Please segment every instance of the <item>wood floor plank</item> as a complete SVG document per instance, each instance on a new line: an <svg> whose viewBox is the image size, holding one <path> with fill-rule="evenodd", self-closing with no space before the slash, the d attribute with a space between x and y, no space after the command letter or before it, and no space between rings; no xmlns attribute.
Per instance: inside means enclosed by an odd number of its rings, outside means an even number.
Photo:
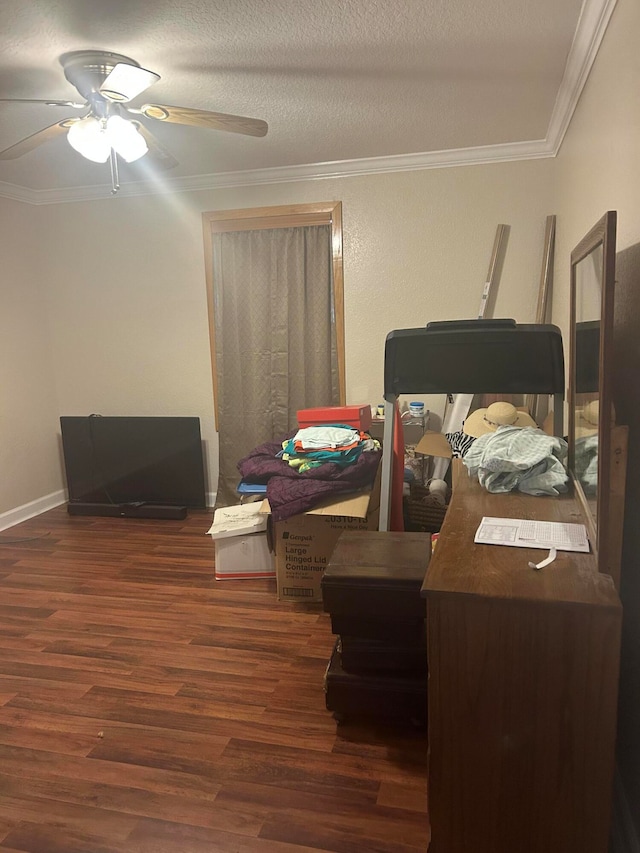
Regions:
<svg viewBox="0 0 640 853"><path fill-rule="evenodd" d="M427 747L424 731L355 720L338 727L324 705L323 676L334 641L329 618L320 605L276 601L274 580L216 582L214 578L214 544L206 534L212 513L196 511L183 520L142 520L69 516L61 506L0 534L0 853L369 853L424 853L429 836L425 799Z"/></svg>
<svg viewBox="0 0 640 853"><path fill-rule="evenodd" d="M87 756L95 746L95 735L81 735L48 731L46 732L31 729L22 725L16 726L0 725L0 745L27 747L56 754L64 755Z"/></svg>
<svg viewBox="0 0 640 853"><path fill-rule="evenodd" d="M259 837L294 844L316 846L323 850L329 850L333 853L396 853L424 853L427 841L422 842L422 836L428 834L419 829L411 834L412 838L420 837L420 841L415 843L407 840L408 832L402 824L398 823L393 838L378 838L369 834L369 823L358 826L350 826L326 816L324 823L310 822L305 814L297 817L280 813L266 821Z"/></svg>
<svg viewBox="0 0 640 853"><path fill-rule="evenodd" d="M98 685L107 689L127 688L131 683L131 673L114 674L110 672L88 670L83 667L74 668L65 661L65 666L54 666L47 662L46 658L42 657L40 663L30 663L20 660L11 661L6 659L0 659L0 687L3 679L20 678L41 681L50 681L62 684L75 684L89 686L94 686ZM174 680L170 681L151 678L147 679L140 677L136 682L148 692L171 695L175 695L183 685L182 681Z"/></svg>
<svg viewBox="0 0 640 853"><path fill-rule="evenodd" d="M0 853L6 853L11 850L15 853L61 853L121 853L122 848L119 842L109 843L99 836L71 830L62 830L57 826L44 826L40 824L27 821L23 821L15 829L10 832L5 840L12 847L0 846Z"/></svg>
<svg viewBox="0 0 640 853"><path fill-rule="evenodd" d="M27 675L0 675L0 689L4 692L11 693L11 697L3 704L8 705L19 697L32 697L39 701L62 701L81 697L92 688L91 679L87 678L86 683L76 682L58 681L53 678L38 678Z"/></svg>
<svg viewBox="0 0 640 853"><path fill-rule="evenodd" d="M286 746L278 744L232 738L222 754L224 762L243 761L248 765L253 760L257 771L262 765L273 768L274 772L281 768L290 769L295 774L292 778L314 778L328 786L336 785L341 787L347 784L356 789L377 790L383 782L407 783L411 789L422 790L421 782L426 784L426 760L410 767L402 766L402 752L393 753L385 759L363 760L356 756L345 756L337 761L332 753L312 750L302 743ZM239 778L236 774L230 773L228 778ZM244 778L251 779L250 773Z"/></svg>
<svg viewBox="0 0 640 853"><path fill-rule="evenodd" d="M2 841L6 836L20 821L16 818L12 819L7 817L3 818L0 817L0 845Z"/></svg>
<svg viewBox="0 0 640 853"><path fill-rule="evenodd" d="M104 783L59 776L48 778L9 778L6 774L0 773L0 791L24 796L50 800L54 802L81 806L91 803L103 813L110 813L128 817L141 816L161 819L169 813L173 821L193 826L217 828L240 835L257 835L267 811L261 804L229 805L223 803L211 808L218 786L209 784L206 796L187 796L175 792L165 792L129 787L125 784ZM8 836L7 843L15 843ZM208 783L203 779L203 790Z"/></svg>
<svg viewBox="0 0 640 853"><path fill-rule="evenodd" d="M415 811L423 815L427 813L427 786L426 781L422 790L412 785L398 783L391 781L385 781L381 782L377 800L378 805Z"/></svg>
<svg viewBox="0 0 640 853"><path fill-rule="evenodd" d="M53 760L51 754L45 751L12 746L0 745L0 786L11 789L17 785L37 784L50 785L53 779L61 790L64 783L82 786L85 782L87 791L90 785L103 785L115 788L122 787L155 795L187 796L195 802L212 800L218 792L220 785L213 773L207 776L141 765L121 764L117 762L84 758L60 754ZM25 766L29 766L29 776L26 780L22 774ZM41 796L40 792L31 791L31 796Z"/></svg>
<svg viewBox="0 0 640 853"><path fill-rule="evenodd" d="M102 737L98 743L94 742L88 757L102 759L115 762L178 771L191 774L213 777L219 767L218 760L230 742L228 738L209 735L199 735L191 732L187 733L175 730L153 730L109 725L102 729Z"/></svg>
<svg viewBox="0 0 640 853"><path fill-rule="evenodd" d="M94 803L87 801L80 805L46 797L33 797L20 788L19 780L14 780L13 788L3 785L0 778L0 820L10 819L16 821L17 828L23 822L31 822L53 828L56 833L76 832L92 834L108 843L119 842L122 846L122 853L126 851L125 841L136 825L137 817L95 807ZM2 841L10 845L12 842L7 837Z"/></svg>
<svg viewBox="0 0 640 853"><path fill-rule="evenodd" d="M187 826L166 821L142 819L127 839L127 853L332 853L329 849L320 849L316 846L308 847L255 837L243 837L217 830Z"/></svg>
<svg viewBox="0 0 640 853"><path fill-rule="evenodd" d="M23 634L25 635L14 637L0 636L0 655L3 654L1 650L6 649L31 650L42 651L45 645L46 644L30 636L30 632Z"/></svg>
<svg viewBox="0 0 640 853"><path fill-rule="evenodd" d="M165 728L153 728L131 724L122 724L99 718L74 716L65 714L53 714L49 711L29 711L13 708L0 708L0 728L29 732L23 740L37 749L49 750L50 736L67 747L58 751L69 755L68 746L77 743L89 743L88 756L126 764L170 770L182 771L190 774L212 776L216 758L223 753L229 742L229 738Z"/></svg>

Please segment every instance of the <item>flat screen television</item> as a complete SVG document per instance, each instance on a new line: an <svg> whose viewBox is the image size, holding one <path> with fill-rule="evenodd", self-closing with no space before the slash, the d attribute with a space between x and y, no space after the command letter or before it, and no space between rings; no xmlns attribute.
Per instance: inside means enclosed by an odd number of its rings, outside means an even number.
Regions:
<svg viewBox="0 0 640 853"><path fill-rule="evenodd" d="M65 469L69 496L68 511L73 514L182 518L188 508L202 508L206 507L203 458L199 417L119 417L90 415L86 416L64 416L60 419Z"/></svg>

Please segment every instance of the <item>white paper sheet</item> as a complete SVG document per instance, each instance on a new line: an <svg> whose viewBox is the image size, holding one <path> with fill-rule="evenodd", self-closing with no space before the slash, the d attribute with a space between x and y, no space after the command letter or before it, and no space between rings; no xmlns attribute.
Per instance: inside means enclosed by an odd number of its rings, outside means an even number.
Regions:
<svg viewBox="0 0 640 853"><path fill-rule="evenodd" d="M524 519L491 517L483 517L475 535L474 541L481 544L504 545L516 547L562 550L589 553L589 544L585 525L555 522L532 521Z"/></svg>

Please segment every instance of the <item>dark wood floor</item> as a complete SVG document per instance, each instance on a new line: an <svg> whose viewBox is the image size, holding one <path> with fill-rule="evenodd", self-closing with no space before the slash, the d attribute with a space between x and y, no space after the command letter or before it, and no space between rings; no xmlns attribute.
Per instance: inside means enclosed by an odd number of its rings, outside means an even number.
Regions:
<svg viewBox="0 0 640 853"><path fill-rule="evenodd" d="M418 730L348 723L338 727L324 707L323 675L333 643L328 618L318 606L276 602L274 581L214 581L212 541L206 535L210 513L194 513L185 521L153 521L71 517L61 507L0 533L0 850L39 853L301 853L414 853L426 850L429 832L426 811L426 737Z"/></svg>

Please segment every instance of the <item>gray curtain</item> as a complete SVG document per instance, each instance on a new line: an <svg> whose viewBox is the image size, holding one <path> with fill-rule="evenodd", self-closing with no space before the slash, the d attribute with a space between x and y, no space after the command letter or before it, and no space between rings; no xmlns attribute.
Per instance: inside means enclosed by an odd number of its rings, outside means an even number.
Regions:
<svg viewBox="0 0 640 853"><path fill-rule="evenodd" d="M324 226L239 231L213 234L214 325L218 391L218 413L220 468L216 505L221 506L237 503L238 460L264 441L280 437L296 427L296 412L300 408L338 404L339 398L336 340L333 301L330 226Z"/></svg>

